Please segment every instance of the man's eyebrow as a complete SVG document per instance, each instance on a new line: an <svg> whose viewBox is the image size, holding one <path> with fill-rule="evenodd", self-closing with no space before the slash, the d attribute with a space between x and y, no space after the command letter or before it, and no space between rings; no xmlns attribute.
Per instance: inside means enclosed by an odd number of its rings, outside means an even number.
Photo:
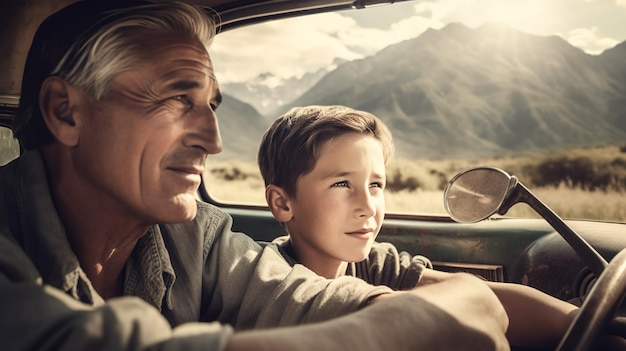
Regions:
<svg viewBox="0 0 626 351"><path fill-rule="evenodd" d="M201 87L201 85L198 81L192 80L177 80L167 85L166 88L169 90L182 90L197 89Z"/></svg>
<svg viewBox="0 0 626 351"><path fill-rule="evenodd" d="M166 90L177 91L181 91L193 89L197 89L202 88L202 84L198 81L194 80L177 80L166 85ZM218 105L223 101L223 96L219 88L214 95L214 99Z"/></svg>

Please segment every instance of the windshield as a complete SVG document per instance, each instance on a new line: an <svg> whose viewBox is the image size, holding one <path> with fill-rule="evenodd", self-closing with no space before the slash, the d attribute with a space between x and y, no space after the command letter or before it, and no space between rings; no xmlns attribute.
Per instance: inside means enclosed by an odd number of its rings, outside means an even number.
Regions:
<svg viewBox="0 0 626 351"><path fill-rule="evenodd" d="M223 154L210 158L205 178L209 195L221 203L265 205L264 186L255 161L261 135L274 119L294 106L339 104L370 112L382 119L392 131L396 147L395 158L388 164L386 193L387 213L444 214L443 190L449 179L465 167L481 165L498 167L514 175L562 217L626 222L626 41L626 1L449 1L403 2L360 10L325 13L263 23L219 33L210 51L225 100L217 111L224 145ZM517 204L508 214L533 217L532 210Z"/></svg>

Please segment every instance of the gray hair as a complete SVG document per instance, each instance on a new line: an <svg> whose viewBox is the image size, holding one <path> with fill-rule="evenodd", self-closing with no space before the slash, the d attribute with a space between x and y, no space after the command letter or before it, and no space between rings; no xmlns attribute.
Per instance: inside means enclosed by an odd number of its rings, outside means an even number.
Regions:
<svg viewBox="0 0 626 351"><path fill-rule="evenodd" d="M198 38L202 43L208 46L214 32L214 26L210 25L205 15L193 7L183 3L173 3L171 4L151 4L125 9L111 11L108 17L113 18L123 17L100 28L83 43L76 43L65 55L51 74L60 76L82 89L96 99L100 99L106 92L111 81L117 74L130 69L138 63L137 50L138 43L128 34L131 30L137 29L172 32L177 32Z"/></svg>
<svg viewBox="0 0 626 351"><path fill-rule="evenodd" d="M215 23L202 8L178 2L151 3L144 1L130 1L125 4L113 1L108 5L97 5L93 2L80 1L51 16L40 26L33 41L25 69L20 104L13 126L14 135L25 149L35 148L49 142L53 139L42 118L39 103L39 94L43 81L50 76L59 76L81 89L94 98L99 100L106 94L111 82L115 76L138 65L142 59L138 40L130 34L138 30L147 30L179 33L199 40L207 49L217 29Z"/></svg>

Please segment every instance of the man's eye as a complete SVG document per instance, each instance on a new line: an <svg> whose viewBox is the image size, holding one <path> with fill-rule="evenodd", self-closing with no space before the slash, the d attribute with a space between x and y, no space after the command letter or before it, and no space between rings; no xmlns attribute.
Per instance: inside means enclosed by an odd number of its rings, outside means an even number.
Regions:
<svg viewBox="0 0 626 351"><path fill-rule="evenodd" d="M348 187L348 182L346 181L339 181L341 182L337 182L332 185L332 187Z"/></svg>
<svg viewBox="0 0 626 351"><path fill-rule="evenodd" d="M370 187L377 188L375 187L379 188L384 189L384 185L382 183L378 182L375 182L370 184Z"/></svg>
<svg viewBox="0 0 626 351"><path fill-rule="evenodd" d="M172 100L178 101L186 105L191 106L192 104L192 102L188 95L178 95L171 98L174 99Z"/></svg>

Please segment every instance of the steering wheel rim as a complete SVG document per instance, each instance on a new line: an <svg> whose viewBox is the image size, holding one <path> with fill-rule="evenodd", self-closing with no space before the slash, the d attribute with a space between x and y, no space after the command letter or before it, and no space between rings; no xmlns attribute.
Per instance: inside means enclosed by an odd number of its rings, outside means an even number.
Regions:
<svg viewBox="0 0 626 351"><path fill-rule="evenodd" d="M622 249L611 261L600 276L592 288L589 293L556 350L559 351L571 350L578 351L590 350L596 345L603 331L614 315L615 310L618 308L624 298L624 294L626 291L626 249Z"/></svg>

